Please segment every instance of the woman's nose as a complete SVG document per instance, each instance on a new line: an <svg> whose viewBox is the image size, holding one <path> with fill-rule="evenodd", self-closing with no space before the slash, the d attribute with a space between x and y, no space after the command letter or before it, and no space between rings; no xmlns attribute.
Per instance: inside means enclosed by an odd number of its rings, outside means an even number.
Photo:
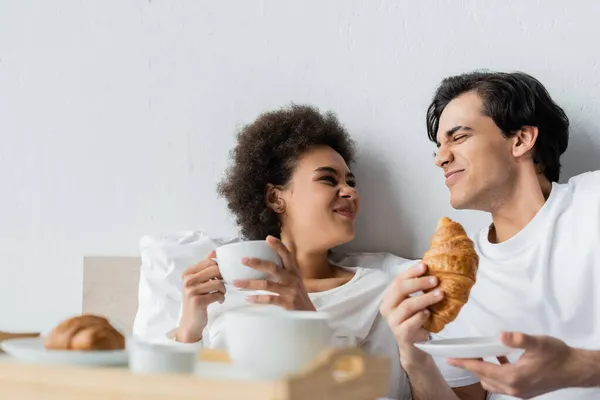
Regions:
<svg viewBox="0 0 600 400"><path fill-rule="evenodd" d="M354 199L356 199L357 195L357 189L348 185L345 185L341 190L340 195L341 197L353 200Z"/></svg>

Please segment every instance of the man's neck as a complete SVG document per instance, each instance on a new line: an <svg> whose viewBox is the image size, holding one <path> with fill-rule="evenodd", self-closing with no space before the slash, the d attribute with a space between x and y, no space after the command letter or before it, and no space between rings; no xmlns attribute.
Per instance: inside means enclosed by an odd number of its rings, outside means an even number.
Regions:
<svg viewBox="0 0 600 400"><path fill-rule="evenodd" d="M552 185L547 179L542 176L529 176L525 175L516 180L511 188L508 189L501 200L491 211L493 221L493 225L490 230L489 237L490 242L495 243L501 243L511 238L517 234L529 224L537 214L543 206L551 191Z"/></svg>

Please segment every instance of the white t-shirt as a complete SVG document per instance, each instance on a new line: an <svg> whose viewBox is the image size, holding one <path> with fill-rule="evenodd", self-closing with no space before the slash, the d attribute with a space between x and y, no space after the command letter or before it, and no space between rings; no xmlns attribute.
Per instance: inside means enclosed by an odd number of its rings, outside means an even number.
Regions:
<svg viewBox="0 0 600 400"><path fill-rule="evenodd" d="M488 228L482 230L473 237L480 259L478 275L467 303L462 309L458 317L440 333L441 338L496 335L503 331L517 331L535 335L549 335L565 341L570 346L587 349L600 349L600 295L597 287L600 282L600 171L575 176L565 184L554 183L549 198L533 220L519 233L503 243L493 244L488 241ZM541 400L555 400L574 399L583 400L600 399L600 388L590 389L573 388L561 390L535 398ZM451 387L465 386L477 382L477 378L467 372L448 366L443 359L438 364ZM487 398L493 400L514 399L509 396L493 394ZM513 362L519 358L520 353L508 358Z"/></svg>
<svg viewBox="0 0 600 400"><path fill-rule="evenodd" d="M379 307L384 290L391 281L390 275L376 269L356 267L342 267L355 273L352 279L347 283L339 287L327 291L308 294L317 311L327 312L331 316L330 325L334 331L339 330L344 333L351 332L357 344L370 354L383 356L391 358L391 372L388 397L395 399L411 399L410 388L406 374L400 366L397 343L385 320L379 313ZM228 286L224 304L213 303L208 307L209 319L203 335L202 346L213 348L226 348L223 314L230 310L254 306L245 300L246 293L238 291Z"/></svg>

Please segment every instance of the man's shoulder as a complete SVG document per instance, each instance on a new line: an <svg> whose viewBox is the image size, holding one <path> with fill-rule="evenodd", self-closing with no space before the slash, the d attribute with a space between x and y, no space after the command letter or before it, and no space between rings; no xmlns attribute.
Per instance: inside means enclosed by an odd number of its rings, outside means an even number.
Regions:
<svg viewBox="0 0 600 400"><path fill-rule="evenodd" d="M600 195L600 170L596 171L591 171L587 172L574 176L569 179L565 185L574 193L584 193L588 194L592 193L596 193Z"/></svg>
<svg viewBox="0 0 600 400"><path fill-rule="evenodd" d="M467 234L470 239L477 245L482 239L487 239L487 236L489 232L491 224L491 221L475 229L471 229L467 231Z"/></svg>

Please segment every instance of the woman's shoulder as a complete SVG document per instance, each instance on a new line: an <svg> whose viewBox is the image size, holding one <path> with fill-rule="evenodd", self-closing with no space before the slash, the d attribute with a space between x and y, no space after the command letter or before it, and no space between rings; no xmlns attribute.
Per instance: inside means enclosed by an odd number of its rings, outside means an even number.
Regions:
<svg viewBox="0 0 600 400"><path fill-rule="evenodd" d="M353 268L361 268L367 270L377 270L388 275L394 276L420 261L421 260L408 259L391 253L379 252L370 253L362 252L357 252L353 253L332 253L330 259L335 263L342 266Z"/></svg>

